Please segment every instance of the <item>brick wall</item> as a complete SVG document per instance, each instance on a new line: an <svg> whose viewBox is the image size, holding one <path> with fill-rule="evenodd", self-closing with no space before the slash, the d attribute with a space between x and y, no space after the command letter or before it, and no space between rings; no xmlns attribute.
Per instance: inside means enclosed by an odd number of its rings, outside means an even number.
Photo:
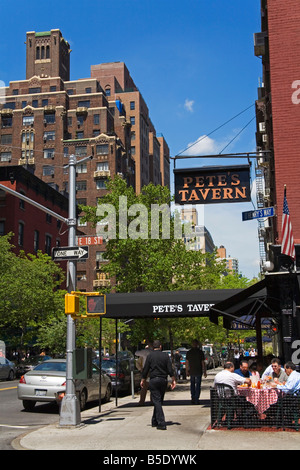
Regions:
<svg viewBox="0 0 300 470"><path fill-rule="evenodd" d="M287 197L293 229L295 243L300 243L300 193L298 189L300 181L300 95L297 91L300 87L300 4L298 0L268 0L268 14L269 48L271 82L273 129L275 168L276 198L278 216L277 221L279 238L276 242L281 243L281 218L283 203L284 184L287 184Z"/></svg>

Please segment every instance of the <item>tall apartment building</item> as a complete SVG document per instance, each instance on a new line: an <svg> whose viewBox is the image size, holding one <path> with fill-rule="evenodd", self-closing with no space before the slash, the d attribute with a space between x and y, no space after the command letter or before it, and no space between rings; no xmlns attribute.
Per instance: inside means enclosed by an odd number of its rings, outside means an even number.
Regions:
<svg viewBox="0 0 300 470"><path fill-rule="evenodd" d="M85 162L77 167L76 194L77 203L95 206L106 192L105 182L109 176L120 174L138 193L144 184L150 183L169 185L169 154L168 147L163 137L157 137L155 129L150 120L147 106L130 76L125 64L119 63L102 64L92 67L91 77L70 81L70 46L58 29L44 32L28 32L26 40L26 80L11 81L5 89L5 99L0 105L0 166L15 165L23 165L32 170L35 175L62 193L68 191L68 158L72 153L80 157L93 155L93 159ZM108 280L102 278L102 274L98 269L103 257L104 246L91 246L88 261L79 263L77 267L78 286L79 290L90 290L107 284ZM80 227L82 234L93 235L96 230L89 225Z"/></svg>
<svg viewBox="0 0 300 470"><path fill-rule="evenodd" d="M226 249L222 244L217 250L218 256L221 260L225 260L226 264L226 269L232 274L238 274L239 272L238 258L232 258L231 256L227 257L227 254Z"/></svg>
<svg viewBox="0 0 300 470"><path fill-rule="evenodd" d="M261 207L275 206L277 217L269 218L266 225L261 229L267 253L271 244L280 245L282 240L281 228L283 207L284 185L287 189L287 196L295 243L300 244L300 195L299 190L300 172L299 159L300 137L300 122L299 118L300 106L300 61L299 48L300 26L300 3L296 0L291 0L284 2L280 0L261 0L261 32L254 33L254 54L262 60L262 77L256 104L256 112L257 126L256 139L258 151L264 151L258 161L257 176L262 183L258 189L258 198L261 202Z"/></svg>
<svg viewBox="0 0 300 470"><path fill-rule="evenodd" d="M207 228L203 225L198 225L198 214L197 209L193 208L186 208L181 210L181 219L183 223L187 223L191 227L192 233L191 237L184 235L184 242L187 248L191 250L197 251L201 251L203 253L213 253L215 248L215 244L211 235Z"/></svg>

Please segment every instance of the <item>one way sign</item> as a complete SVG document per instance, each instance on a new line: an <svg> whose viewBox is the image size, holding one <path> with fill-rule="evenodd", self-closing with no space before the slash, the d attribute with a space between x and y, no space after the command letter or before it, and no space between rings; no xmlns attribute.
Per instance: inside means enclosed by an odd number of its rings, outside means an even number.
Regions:
<svg viewBox="0 0 300 470"><path fill-rule="evenodd" d="M52 249L52 259L55 261L71 260L75 261L81 259L88 259L88 246L83 246L79 247L56 247Z"/></svg>

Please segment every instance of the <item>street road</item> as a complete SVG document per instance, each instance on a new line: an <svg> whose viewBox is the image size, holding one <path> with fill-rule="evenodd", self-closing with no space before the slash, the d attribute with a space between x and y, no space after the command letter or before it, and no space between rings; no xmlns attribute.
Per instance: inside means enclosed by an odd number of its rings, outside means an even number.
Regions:
<svg viewBox="0 0 300 470"><path fill-rule="evenodd" d="M59 411L56 404L36 404L35 408L33 412L26 412L23 408L22 401L17 398L17 388L18 380L12 381L0 381L0 450L12 450L12 446L10 444L14 438L33 429L53 423L59 420Z"/></svg>

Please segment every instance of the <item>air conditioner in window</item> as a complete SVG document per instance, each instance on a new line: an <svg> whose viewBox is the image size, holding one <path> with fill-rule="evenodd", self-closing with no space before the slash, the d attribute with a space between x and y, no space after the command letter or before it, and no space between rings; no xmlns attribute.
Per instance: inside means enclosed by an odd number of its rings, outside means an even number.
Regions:
<svg viewBox="0 0 300 470"><path fill-rule="evenodd" d="M259 132L264 133L266 132L266 127L265 122L259 122Z"/></svg>

